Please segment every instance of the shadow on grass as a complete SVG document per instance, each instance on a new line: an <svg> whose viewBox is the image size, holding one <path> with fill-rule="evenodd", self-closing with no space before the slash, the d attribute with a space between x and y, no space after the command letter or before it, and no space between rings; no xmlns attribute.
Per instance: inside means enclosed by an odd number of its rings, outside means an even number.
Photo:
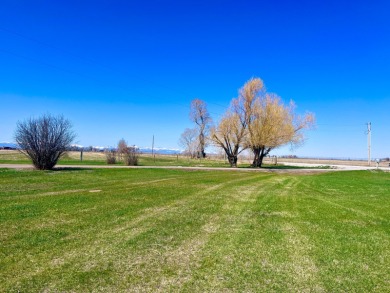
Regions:
<svg viewBox="0 0 390 293"><path fill-rule="evenodd" d="M93 170L93 168L83 167L56 167L51 170L46 170L49 171L57 172L60 171L80 171L89 170Z"/></svg>
<svg viewBox="0 0 390 293"><path fill-rule="evenodd" d="M328 166L317 166L313 167L303 166L299 166L281 165L263 165L263 166L259 168L255 168L250 166L243 166L238 168L249 169L263 169L276 170L280 170L299 169L330 169L330 167Z"/></svg>

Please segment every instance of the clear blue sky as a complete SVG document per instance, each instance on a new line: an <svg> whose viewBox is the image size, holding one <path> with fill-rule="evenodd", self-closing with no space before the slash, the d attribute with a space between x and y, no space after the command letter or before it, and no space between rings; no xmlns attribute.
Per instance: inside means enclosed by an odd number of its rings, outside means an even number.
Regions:
<svg viewBox="0 0 390 293"><path fill-rule="evenodd" d="M192 126L188 118L190 100L197 97L207 102L214 120L218 121L239 88L251 77L263 78L268 91L278 93L285 102L294 99L299 113L310 111L316 114L318 129L307 133L308 139L304 146L292 152L286 147L274 153L317 157L316 156L363 158L367 157L366 122L372 122L372 157L390 157L390 1L130 1L41 1L3 0L0 11L0 141L12 141L17 121L46 113L61 114L72 121L79 145L113 146L123 137L130 143L144 147L151 146L153 133L157 147L178 148L178 139L185 128Z"/></svg>

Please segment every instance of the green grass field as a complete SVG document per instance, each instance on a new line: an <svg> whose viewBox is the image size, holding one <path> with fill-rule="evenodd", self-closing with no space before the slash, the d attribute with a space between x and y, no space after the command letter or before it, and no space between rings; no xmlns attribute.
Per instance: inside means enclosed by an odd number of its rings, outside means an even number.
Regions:
<svg viewBox="0 0 390 293"><path fill-rule="evenodd" d="M271 292L324 292L390 292L390 174L376 171L339 172L305 175L241 172L164 170L160 169L72 169L56 171L24 171L0 169L0 292L78 292L89 291L118 292L122 291L169 292Z"/></svg>

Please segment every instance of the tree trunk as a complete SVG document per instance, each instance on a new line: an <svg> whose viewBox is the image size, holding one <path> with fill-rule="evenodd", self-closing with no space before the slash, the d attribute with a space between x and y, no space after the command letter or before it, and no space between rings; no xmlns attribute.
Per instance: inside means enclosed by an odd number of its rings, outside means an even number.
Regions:
<svg viewBox="0 0 390 293"><path fill-rule="evenodd" d="M199 136L199 148L200 148L199 152L199 156L200 158L204 158L206 157L205 148L205 137L202 131Z"/></svg>
<svg viewBox="0 0 390 293"><path fill-rule="evenodd" d="M261 148L255 147L257 148L252 148L253 154L254 152L254 157L252 165L252 167L257 168L261 168L263 160L267 153L264 148L265 147L259 147Z"/></svg>
<svg viewBox="0 0 390 293"><path fill-rule="evenodd" d="M235 155L228 155L228 160L230 164L231 167L237 167L237 156Z"/></svg>

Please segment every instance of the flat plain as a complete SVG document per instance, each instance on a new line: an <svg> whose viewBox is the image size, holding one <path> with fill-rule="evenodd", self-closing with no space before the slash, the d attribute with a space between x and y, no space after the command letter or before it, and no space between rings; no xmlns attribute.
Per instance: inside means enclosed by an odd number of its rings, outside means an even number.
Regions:
<svg viewBox="0 0 390 293"><path fill-rule="evenodd" d="M314 291L319 292L351 291L356 292L390 292L390 174L379 171L354 171L305 174L167 170L163 169L84 169L71 168L54 171L41 171L0 169L0 292L116 292L120 291L137 292L266 292Z"/></svg>
<svg viewBox="0 0 390 293"><path fill-rule="evenodd" d="M139 166L172 166L195 167L230 167L223 155L214 155L210 156L205 159L191 159L183 154L175 155L162 155L158 154L153 156L150 154L140 154L139 159ZM84 152L82 162L80 159L80 151L70 151L58 162L58 166L65 165L96 165L98 166L107 165L105 155L103 152ZM367 161L357 160L340 160L305 158L278 158L278 164L291 164L297 166L302 163L306 164L323 165L346 165L367 167L368 165ZM17 150L0 150L0 164L31 164L31 161ZM251 156L240 155L238 162L240 168L249 168L252 161ZM274 165L274 159L268 157L264 159L264 164L269 167ZM389 161L384 160L379 163L379 167L389 169ZM119 166L123 165L123 162L118 162L113 166ZM374 159L371 164L372 167L377 166Z"/></svg>

